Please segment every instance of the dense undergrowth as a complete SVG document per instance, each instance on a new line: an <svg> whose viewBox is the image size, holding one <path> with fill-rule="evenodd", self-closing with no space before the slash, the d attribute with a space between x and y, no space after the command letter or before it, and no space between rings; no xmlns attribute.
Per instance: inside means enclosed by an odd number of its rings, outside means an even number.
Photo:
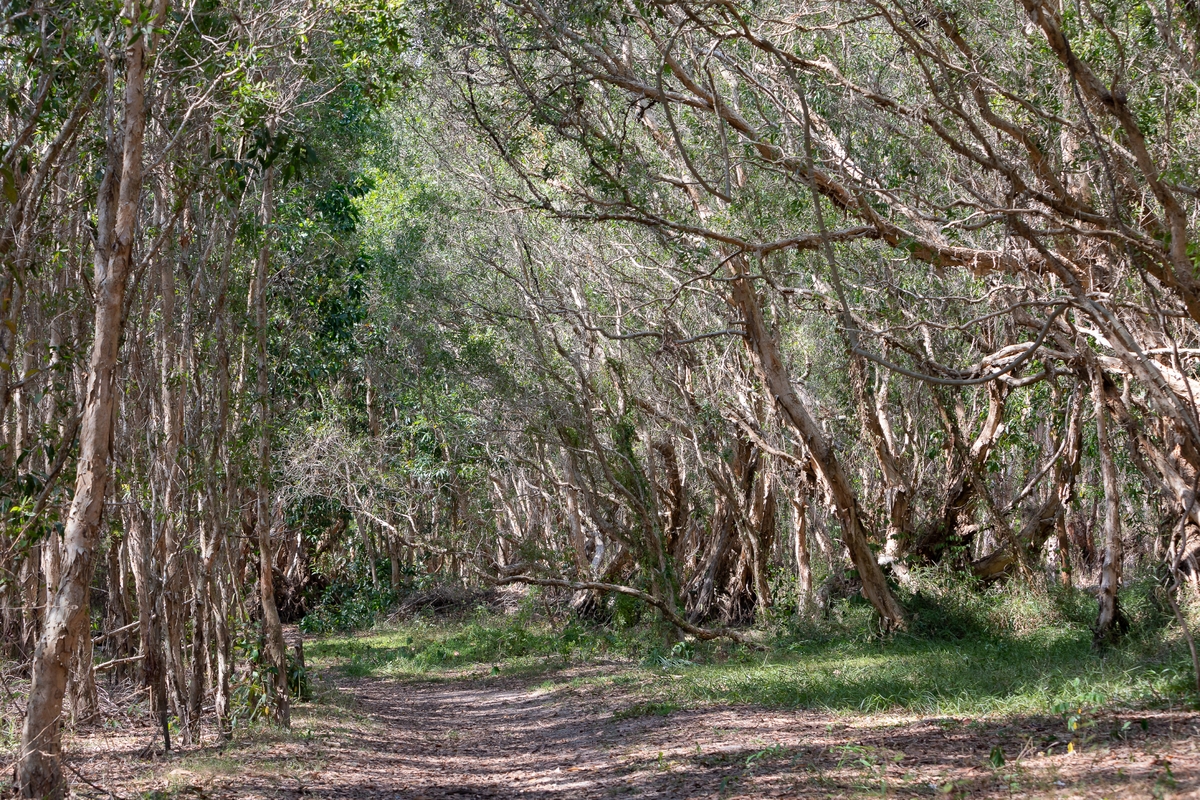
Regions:
<svg viewBox="0 0 1200 800"><path fill-rule="evenodd" d="M825 614L802 620L781 613L760 621L761 642L752 646L681 639L637 603L624 598L613 604L605 622L586 622L555 610L551 600L532 589L508 614L486 605L383 622L366 631L331 636L308 645L313 662L355 676L434 680L447 677L550 676L569 666L622 664L623 670L582 670L569 680L583 684L623 683L646 695L648 713L709 701L788 708L805 707L847 712L907 711L950 716L1059 713L1066 709L1172 706L1195 703L1187 648L1155 581L1148 576L1132 581L1122 593L1130 630L1119 645L1099 652L1093 644L1094 599L1086 591L1016 585L984 587L936 571L917 575L918 590L904 595L913 620L908 631L881 637L874 630L871 608L858 598L840 601Z"/></svg>

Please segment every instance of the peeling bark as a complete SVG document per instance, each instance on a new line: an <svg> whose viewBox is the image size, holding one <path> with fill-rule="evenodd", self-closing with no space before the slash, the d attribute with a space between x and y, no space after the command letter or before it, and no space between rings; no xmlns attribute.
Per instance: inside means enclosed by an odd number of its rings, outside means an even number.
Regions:
<svg viewBox="0 0 1200 800"><path fill-rule="evenodd" d="M733 302L742 314L751 358L769 395L777 405L784 419L801 437L814 465L830 488L842 528L842 535L863 584L863 593L888 627L901 628L906 624L904 612L891 593L869 542L856 495L833 449L794 389L773 335L769 332L743 258L739 256L730 260L734 270L734 279L731 284Z"/></svg>
<svg viewBox="0 0 1200 800"><path fill-rule="evenodd" d="M70 657L85 625L87 592L92 576L109 473L120 339L123 326L123 306L137 225L142 184L142 160L146 118L145 79L150 53L140 26L132 26L126 46L126 77L119 190L116 198L111 239L104 235L96 248L94 334L83 412L76 485L64 535L64 556L60 578L53 590L42 635L33 656L33 674L23 731L17 781L19 794L25 798L61 798L64 793L60 757L61 715ZM115 184L115 171L110 168L101 187L101 224L106 210L105 188ZM166 0L157 0L150 16L157 23L166 13ZM140 2L132 0L131 17L140 18Z"/></svg>

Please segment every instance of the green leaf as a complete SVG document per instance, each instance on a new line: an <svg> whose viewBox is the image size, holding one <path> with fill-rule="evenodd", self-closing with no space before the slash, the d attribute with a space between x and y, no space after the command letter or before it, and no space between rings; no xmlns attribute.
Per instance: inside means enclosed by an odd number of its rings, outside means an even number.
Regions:
<svg viewBox="0 0 1200 800"><path fill-rule="evenodd" d="M0 180L4 197L10 204L15 204L18 199L18 193L12 168L7 166L0 169Z"/></svg>

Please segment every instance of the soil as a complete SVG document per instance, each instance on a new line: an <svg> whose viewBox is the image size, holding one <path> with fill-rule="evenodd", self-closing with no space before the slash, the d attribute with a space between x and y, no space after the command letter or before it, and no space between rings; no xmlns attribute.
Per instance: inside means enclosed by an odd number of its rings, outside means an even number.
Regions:
<svg viewBox="0 0 1200 800"><path fill-rule="evenodd" d="M424 682L345 678L330 672L323 702L299 705L291 734L253 728L221 748L208 741L164 756L153 752L154 729L134 720L126 729L80 732L69 740L73 791L83 797L322 798L391 798L441 800L452 798L672 798L1016 797L1107 798L1200 797L1200 716L1192 712L1139 712L1088 720L1072 738L1060 717L981 720L706 705L685 709L647 703L636 687L591 680L628 668L611 665L569 669L527 678L478 675Z"/></svg>

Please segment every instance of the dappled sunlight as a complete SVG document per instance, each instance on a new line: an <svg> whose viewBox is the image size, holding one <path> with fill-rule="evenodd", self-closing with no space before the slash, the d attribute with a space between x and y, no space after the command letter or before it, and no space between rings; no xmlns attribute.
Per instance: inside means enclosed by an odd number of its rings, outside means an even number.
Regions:
<svg viewBox="0 0 1200 800"><path fill-rule="evenodd" d="M1018 792L1083 798L1140 797L1189 785L1200 778L1200 756L1195 747L1200 717L1175 711L1101 712L1085 730L1073 732L1055 715L928 715L917 713L853 713L702 703L683 708L644 700L660 689L649 672L620 668L602 673L581 666L550 673L546 681L494 677L411 683L375 678L333 677L335 685L357 697L364 721L338 729L318 729L325 761L299 781L308 797L449 798L453 797L604 798L615 796L678 798L927 796L932 793L976 797L1006 797ZM286 797L286 786L275 788L255 774L226 775L198 778L193 785L215 797L254 793Z"/></svg>

